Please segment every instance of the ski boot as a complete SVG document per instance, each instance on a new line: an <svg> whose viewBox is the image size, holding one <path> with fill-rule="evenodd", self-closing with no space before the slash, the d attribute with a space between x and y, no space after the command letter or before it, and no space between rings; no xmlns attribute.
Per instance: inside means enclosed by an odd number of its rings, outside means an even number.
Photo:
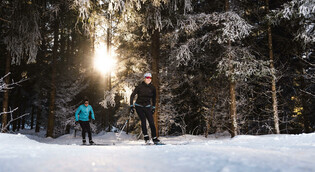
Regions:
<svg viewBox="0 0 315 172"><path fill-rule="evenodd" d="M149 142L149 136L147 135L145 135L144 138L145 143L148 144Z"/></svg>
<svg viewBox="0 0 315 172"><path fill-rule="evenodd" d="M156 137L155 137L152 139L154 144L156 144L156 145L161 143L159 139Z"/></svg>
<svg viewBox="0 0 315 172"><path fill-rule="evenodd" d="M86 145L86 139L83 139L82 142L83 145Z"/></svg>
<svg viewBox="0 0 315 172"><path fill-rule="evenodd" d="M92 141L94 140L89 140L89 144L91 145L95 145L96 144Z"/></svg>

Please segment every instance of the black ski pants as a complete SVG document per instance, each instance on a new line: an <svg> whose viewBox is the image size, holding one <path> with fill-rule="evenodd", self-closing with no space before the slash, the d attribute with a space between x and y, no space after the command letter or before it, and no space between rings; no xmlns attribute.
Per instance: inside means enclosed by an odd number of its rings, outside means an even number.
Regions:
<svg viewBox="0 0 315 172"><path fill-rule="evenodd" d="M147 134L146 119L147 119L149 123L150 128L151 130L152 138L156 137L156 130L153 117L152 111L150 107L142 107L136 106L136 110L139 117L141 121L141 124L143 135L149 135Z"/></svg>
<svg viewBox="0 0 315 172"><path fill-rule="evenodd" d="M89 141L90 140L92 140L92 136L90 127L89 122L90 121L79 121L80 125L82 129L82 139L85 140L86 136L86 132L88 132Z"/></svg>

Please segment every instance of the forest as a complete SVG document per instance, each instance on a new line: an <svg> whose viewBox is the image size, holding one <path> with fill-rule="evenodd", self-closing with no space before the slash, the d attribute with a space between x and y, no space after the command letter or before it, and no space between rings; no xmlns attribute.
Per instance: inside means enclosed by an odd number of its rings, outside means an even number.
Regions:
<svg viewBox="0 0 315 172"><path fill-rule="evenodd" d="M237 135L290 134L310 133L315 131L315 58L314 50L315 36L315 0L279 0L275 1L263 0L0 0L0 104L1 132L13 133L25 129L31 129L35 132L46 131L46 137L55 138L79 129L75 122L74 112L87 98L95 113L95 121L90 121L94 133L118 131L128 122L124 130L137 135L141 133L140 121L137 115L130 116L130 95L133 90L143 79L143 73L152 72L152 82L157 90L156 108L154 118L158 136L169 136L189 134L207 136L211 134L228 132L233 137Z"/></svg>

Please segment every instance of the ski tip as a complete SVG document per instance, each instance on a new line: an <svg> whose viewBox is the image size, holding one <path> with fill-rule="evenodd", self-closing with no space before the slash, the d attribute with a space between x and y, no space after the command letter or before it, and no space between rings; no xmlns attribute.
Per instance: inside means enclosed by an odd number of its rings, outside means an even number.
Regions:
<svg viewBox="0 0 315 172"><path fill-rule="evenodd" d="M157 142L159 143L154 143L154 145L167 145L165 143Z"/></svg>

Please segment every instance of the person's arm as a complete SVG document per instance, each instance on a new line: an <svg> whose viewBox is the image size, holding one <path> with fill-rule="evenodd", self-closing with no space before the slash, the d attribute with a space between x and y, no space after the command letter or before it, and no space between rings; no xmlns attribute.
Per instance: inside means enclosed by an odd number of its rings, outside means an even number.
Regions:
<svg viewBox="0 0 315 172"><path fill-rule="evenodd" d="M82 106L79 106L75 114L75 120L78 121L78 114L80 113L81 109L80 107Z"/></svg>
<svg viewBox="0 0 315 172"><path fill-rule="evenodd" d="M139 90L138 85L132 93L130 97L130 106L133 106L133 101L135 96L138 92L138 88Z"/></svg>
<svg viewBox="0 0 315 172"><path fill-rule="evenodd" d="M91 116L94 121L95 119L94 112L92 106L90 106L91 110Z"/></svg>

